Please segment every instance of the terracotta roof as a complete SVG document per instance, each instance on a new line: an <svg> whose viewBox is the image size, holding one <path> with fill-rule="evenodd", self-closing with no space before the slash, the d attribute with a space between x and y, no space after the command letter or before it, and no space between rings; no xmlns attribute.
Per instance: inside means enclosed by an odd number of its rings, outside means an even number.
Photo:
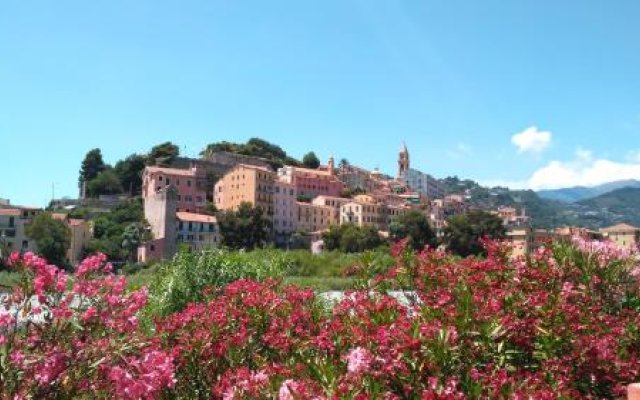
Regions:
<svg viewBox="0 0 640 400"><path fill-rule="evenodd" d="M604 232L632 232L639 231L640 229L640 228L628 224L622 223L615 225L606 228L602 228L601 231Z"/></svg>
<svg viewBox="0 0 640 400"><path fill-rule="evenodd" d="M17 209L9 208L7 209L0 209L0 216L20 216L22 212L20 209Z"/></svg>
<svg viewBox="0 0 640 400"><path fill-rule="evenodd" d="M330 176L331 174L329 170L314 169L302 167L299 167L295 166L297 167L292 167L293 169L294 174L299 173L315 174L316 175Z"/></svg>
<svg viewBox="0 0 640 400"><path fill-rule="evenodd" d="M261 171L273 173L274 171L271 169L267 167L239 163L233 168L241 167L249 169L259 170Z"/></svg>
<svg viewBox="0 0 640 400"><path fill-rule="evenodd" d="M176 215L178 220L194 222L209 223L213 223L213 224L217 223L217 217L204 214L200 214L187 212L177 212Z"/></svg>
<svg viewBox="0 0 640 400"><path fill-rule="evenodd" d="M85 223L85 220L83 219L69 219L68 223L72 226L79 226Z"/></svg>
<svg viewBox="0 0 640 400"><path fill-rule="evenodd" d="M191 169L187 169L171 168L165 167L149 166L145 168L145 173L163 173L167 175L180 176L191 177L195 177L196 173Z"/></svg>

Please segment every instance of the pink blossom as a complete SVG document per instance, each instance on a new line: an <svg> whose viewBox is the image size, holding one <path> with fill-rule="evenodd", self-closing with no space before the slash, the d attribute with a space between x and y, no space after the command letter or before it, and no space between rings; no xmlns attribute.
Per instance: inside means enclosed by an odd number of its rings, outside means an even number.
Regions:
<svg viewBox="0 0 640 400"><path fill-rule="evenodd" d="M366 372L370 367L373 360L371 353L367 350L361 347L356 348L351 350L347 356L347 369L350 374L358 374Z"/></svg>

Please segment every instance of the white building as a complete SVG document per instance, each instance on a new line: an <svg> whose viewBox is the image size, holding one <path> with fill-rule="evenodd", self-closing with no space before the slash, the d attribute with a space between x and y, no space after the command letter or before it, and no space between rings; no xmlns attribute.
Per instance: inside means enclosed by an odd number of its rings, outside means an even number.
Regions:
<svg viewBox="0 0 640 400"><path fill-rule="evenodd" d="M445 195L444 189L437 180L430 175L426 173L410 168L403 172L402 176L399 178L413 190L425 195L430 199L442 199Z"/></svg>

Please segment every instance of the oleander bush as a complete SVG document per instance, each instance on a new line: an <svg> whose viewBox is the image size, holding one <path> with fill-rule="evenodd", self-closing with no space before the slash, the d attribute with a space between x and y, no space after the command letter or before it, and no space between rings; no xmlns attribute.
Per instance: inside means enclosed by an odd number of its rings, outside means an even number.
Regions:
<svg viewBox="0 0 640 400"><path fill-rule="evenodd" d="M496 242L485 242L487 257L460 259L436 250L411 253L400 243L391 250L396 262L391 269L367 262L354 270L361 289L347 292L334 304L311 290L284 284L277 274L251 272L248 278L239 273L230 278L196 280L198 296L181 287L190 299L154 316L152 330L141 330L136 317L146 305L146 291L125 292L124 278L112 276L102 255L87 259L76 273L72 289L66 289L66 275L33 255L12 258L12 267L21 273L23 281L4 302L11 312L0 313L0 366L2 395L6 398L43 398L280 399L579 399L622 398L626 384L640 380L640 290L637 254L616 248L613 244L578 240L546 247L525 258L512 258L508 247ZM220 267L223 260L196 266L198 258L182 258L179 264L199 277L207 268ZM387 289L409 290L401 303ZM367 279L373 270L379 276Z"/></svg>

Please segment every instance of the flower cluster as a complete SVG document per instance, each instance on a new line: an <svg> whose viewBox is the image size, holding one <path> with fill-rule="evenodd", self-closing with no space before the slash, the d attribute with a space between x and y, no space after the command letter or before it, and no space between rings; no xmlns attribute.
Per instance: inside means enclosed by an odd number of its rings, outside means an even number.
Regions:
<svg viewBox="0 0 640 400"><path fill-rule="evenodd" d="M146 291L126 293L126 281L113 275L104 255L97 255L86 259L78 267L74 276L70 277L63 271L29 252L21 257L16 254L11 256L11 267L23 274L22 284L2 299L3 306L0 312L0 351L10 356L0 362L0 390L3 398L73 398L77 397L134 399L155 398L166 389L173 387L175 366L171 354L161 348L159 341L144 334L139 328L136 315L146 302Z"/></svg>
<svg viewBox="0 0 640 400"><path fill-rule="evenodd" d="M148 335L140 329L137 317L146 304L146 290L127 293L124 280L111 274L104 256L91 257L83 262L72 279L33 255L13 259L13 265L30 278L5 299L8 312L0 313L0 350L9 355L0 367L0 390L9 397L185 398L246 399L369 399L602 398L621 396L627 384L640 379L640 285L634 274L635 255L604 245L576 241L572 244L558 244L541 249L526 258L510 258L507 247L497 242L486 242L487 257L458 260L442 252L428 250L412 255L400 245L392 250L398 264L367 283L371 286L346 293L336 302L328 302L313 292L271 280L260 282L242 279L204 292L202 302L189 304L182 311L156 318ZM404 289L404 293L390 293L387 288Z"/></svg>

